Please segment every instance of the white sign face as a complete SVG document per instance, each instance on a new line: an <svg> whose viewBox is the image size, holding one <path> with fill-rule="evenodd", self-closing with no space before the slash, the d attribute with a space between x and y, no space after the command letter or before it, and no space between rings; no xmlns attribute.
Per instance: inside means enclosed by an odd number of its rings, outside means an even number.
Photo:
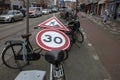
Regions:
<svg viewBox="0 0 120 80"><path fill-rule="evenodd" d="M50 26L59 27L63 27L54 19L49 22L44 25Z"/></svg>
<svg viewBox="0 0 120 80"><path fill-rule="evenodd" d="M36 41L39 47L43 49L48 51L55 50L64 50L68 48L70 44L70 42L69 38L66 34L61 31L53 29L43 29L45 30L41 30L36 36Z"/></svg>
<svg viewBox="0 0 120 80"><path fill-rule="evenodd" d="M65 44L65 40L64 36L59 33L51 31L47 31L49 32L45 32L41 37L41 40L43 44L49 47L56 48L58 48L64 45Z"/></svg>
<svg viewBox="0 0 120 80"><path fill-rule="evenodd" d="M65 31L69 31L69 29L64 26L60 21L61 20L59 20L54 16L46 20L38 25L39 27L48 28L52 28Z"/></svg>

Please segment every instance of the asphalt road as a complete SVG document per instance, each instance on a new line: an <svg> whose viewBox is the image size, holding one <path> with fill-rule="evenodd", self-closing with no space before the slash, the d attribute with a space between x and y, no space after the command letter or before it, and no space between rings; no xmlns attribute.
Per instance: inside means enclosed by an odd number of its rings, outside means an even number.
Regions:
<svg viewBox="0 0 120 80"><path fill-rule="evenodd" d="M79 49L76 45L74 45L69 53L69 58L65 61L63 63L65 71L66 79L67 80L111 80L111 78L105 67L103 66L95 49L89 41L87 35L84 31L84 29L82 29L83 34L84 32L85 39L84 43L81 45L82 44L77 44L81 46L80 47ZM1 48L2 50L4 41L8 40L9 39L21 39L20 36L23 33L25 33L25 21L26 20L18 22L9 24L2 24L6 28L1 28L4 27L0 25L0 29L2 32L0 34L0 40ZM41 57L41 59L37 61L32 61L29 66L26 67L22 70L42 70L47 72L46 76L46 80L49 80L49 65L44 59L44 57ZM18 75L20 71L19 70L15 70L7 68L6 66L1 63L0 68L0 80L14 80L17 75ZM32 43L35 48L36 46L35 40L36 33L40 30L34 30L33 27L34 26L38 25L41 22L47 19L53 15L51 13L50 15L46 15L38 18L34 18L30 20L30 32L32 33L32 37L30 38ZM64 22L66 21L59 19L65 24L68 22ZM58 15L55 16L58 17ZM15 32L12 31L16 30L15 31ZM11 28L8 27L10 26ZM4 35L6 36L3 36ZM44 51L43 52L44 54Z"/></svg>
<svg viewBox="0 0 120 80"><path fill-rule="evenodd" d="M25 17L23 21L18 21L14 23L4 23L0 24L0 42L1 46L0 44L0 50L2 50L4 46L4 42L11 39L19 39L17 38L21 39L21 35L26 33L26 19ZM30 22L29 25L29 32L32 33L34 32L34 27L35 27L41 22L45 20L49 17L53 15L51 14L49 15L44 15L40 17L36 18L30 18L29 21Z"/></svg>

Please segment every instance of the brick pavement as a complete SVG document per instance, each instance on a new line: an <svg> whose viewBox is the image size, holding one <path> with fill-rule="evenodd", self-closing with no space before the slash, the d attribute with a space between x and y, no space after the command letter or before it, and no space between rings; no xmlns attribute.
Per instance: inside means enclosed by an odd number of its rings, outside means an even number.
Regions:
<svg viewBox="0 0 120 80"><path fill-rule="evenodd" d="M112 80L120 80L119 72L120 68L119 65L120 49L119 50L120 46L119 44L120 42L120 36L119 27L119 23L114 22L110 21L106 24L103 24L102 22L102 18L95 16L90 15L80 12L79 14L81 25L82 28L83 26L83 29L87 35L90 42L91 42L95 49L101 61L109 73L112 78Z"/></svg>

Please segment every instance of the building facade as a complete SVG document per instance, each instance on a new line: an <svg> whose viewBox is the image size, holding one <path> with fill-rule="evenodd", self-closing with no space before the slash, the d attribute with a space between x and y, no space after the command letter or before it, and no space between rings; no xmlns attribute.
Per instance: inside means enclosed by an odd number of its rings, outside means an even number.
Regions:
<svg viewBox="0 0 120 80"><path fill-rule="evenodd" d="M21 9L19 8L23 7L23 0L10 0L10 9Z"/></svg>
<svg viewBox="0 0 120 80"><path fill-rule="evenodd" d="M73 1L75 0L70 1L64 0L29 0L29 6L39 6L39 7L41 6L45 8L50 7L52 5L58 5L58 7L61 3L61 2L65 1L65 5L66 7L75 8L76 6L76 1L77 1L77 6L80 6L80 10L90 14L90 13L99 15L103 15L104 10L107 9L109 10L110 14L110 16L114 19L120 18L120 0L80 0ZM18 9L22 7L26 7L27 0L0 0L0 12L5 9Z"/></svg>
<svg viewBox="0 0 120 80"><path fill-rule="evenodd" d="M9 9L18 9L23 6L23 0L0 0L0 10Z"/></svg>
<svg viewBox="0 0 120 80"><path fill-rule="evenodd" d="M0 11L1 11L8 8L10 5L10 0L0 0Z"/></svg>
<svg viewBox="0 0 120 80"><path fill-rule="evenodd" d="M109 9L108 10L110 14L110 17L114 19L119 19L120 17L120 0L79 0L80 4L80 10L86 12L86 13L91 14L91 13L94 14L102 16L105 10L105 9Z"/></svg>

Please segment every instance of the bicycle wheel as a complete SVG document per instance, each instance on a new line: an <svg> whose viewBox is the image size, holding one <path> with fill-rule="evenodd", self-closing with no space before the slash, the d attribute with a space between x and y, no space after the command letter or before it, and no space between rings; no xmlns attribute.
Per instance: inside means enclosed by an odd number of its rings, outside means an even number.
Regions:
<svg viewBox="0 0 120 80"><path fill-rule="evenodd" d="M64 52L64 57L63 61L67 59L68 59L69 55L68 52L70 51L66 50Z"/></svg>
<svg viewBox="0 0 120 80"><path fill-rule="evenodd" d="M84 39L84 36L80 30L77 30L75 34L76 36L76 41L79 43L83 43Z"/></svg>
<svg viewBox="0 0 120 80"><path fill-rule="evenodd" d="M69 52L71 49L74 43L73 39L73 35L72 32L67 32L69 33L66 33L70 40L70 44L66 51Z"/></svg>
<svg viewBox="0 0 120 80"><path fill-rule="evenodd" d="M21 59L16 59L16 56L22 55L22 50L23 46L22 48L22 43L15 43L17 44L13 44L6 46L7 47L3 50L2 54L2 58L3 64L4 64L8 67L14 69L21 69L29 62L27 61L23 61L22 59L20 60Z"/></svg>
<svg viewBox="0 0 120 80"><path fill-rule="evenodd" d="M63 64L60 64L56 67L54 64L52 70L53 75L52 76L53 78L51 79L56 80L66 80L65 76L64 69L62 65Z"/></svg>

